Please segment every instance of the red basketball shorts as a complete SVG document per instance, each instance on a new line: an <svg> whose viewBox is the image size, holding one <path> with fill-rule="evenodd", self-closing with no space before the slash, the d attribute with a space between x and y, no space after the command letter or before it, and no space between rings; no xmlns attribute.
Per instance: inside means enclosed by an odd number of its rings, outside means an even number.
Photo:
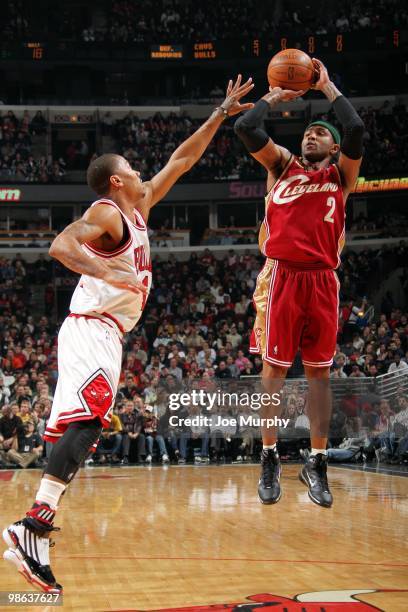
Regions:
<svg viewBox="0 0 408 612"><path fill-rule="evenodd" d="M97 319L82 317L67 317L61 327L58 337L58 379L51 412L44 434L44 439L51 442L57 442L71 422L99 418L103 427L109 427L120 375L122 355L122 341L114 325L111 326Z"/></svg>
<svg viewBox="0 0 408 612"><path fill-rule="evenodd" d="M326 368L332 364L336 346L338 323L338 307L339 282L336 273L332 270L299 270L272 259L268 259L259 275L253 299L256 309L256 318L251 338L250 353L260 353L266 362L281 367L290 367L298 350L300 348L303 365Z"/></svg>

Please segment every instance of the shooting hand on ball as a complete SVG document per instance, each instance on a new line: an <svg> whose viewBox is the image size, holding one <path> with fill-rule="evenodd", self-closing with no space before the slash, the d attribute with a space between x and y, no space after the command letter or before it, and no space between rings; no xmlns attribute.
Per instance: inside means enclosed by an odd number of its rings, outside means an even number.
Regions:
<svg viewBox="0 0 408 612"><path fill-rule="evenodd" d="M315 68L316 76L316 82L312 85L312 89L323 91L326 86L330 83L330 80L327 69L321 61L313 57L312 61Z"/></svg>
<svg viewBox="0 0 408 612"><path fill-rule="evenodd" d="M239 100L247 94L253 89L254 85L251 77L241 86L242 75L239 74L235 83L231 79L229 82L227 87L226 98L221 104L221 108L227 111L229 117L250 109L255 105L252 103L248 103L240 104Z"/></svg>
<svg viewBox="0 0 408 612"><path fill-rule="evenodd" d="M279 87L271 87L269 92L261 99L263 99L270 104L276 104L280 102L285 102L293 100L304 95L305 91L303 90L296 91L283 89Z"/></svg>
<svg viewBox="0 0 408 612"><path fill-rule="evenodd" d="M312 61L315 68L316 76L316 81L312 87L312 89L321 91L327 98L331 102L335 102L333 101L342 94L330 79L327 69L321 61L313 57Z"/></svg>

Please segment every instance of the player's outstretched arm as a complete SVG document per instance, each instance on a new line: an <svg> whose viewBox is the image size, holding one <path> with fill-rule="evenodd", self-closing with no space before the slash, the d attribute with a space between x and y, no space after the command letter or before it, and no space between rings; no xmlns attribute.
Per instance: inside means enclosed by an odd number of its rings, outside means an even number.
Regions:
<svg viewBox="0 0 408 612"><path fill-rule="evenodd" d="M364 123L348 99L347 100L330 79L326 68L322 62L314 58L313 62L319 75L318 80L314 86L314 89L322 91L331 103L337 118L341 124L343 129L343 137L341 143L338 166L343 180L343 184L346 197L353 188L358 177L360 167L363 153L363 137L365 129Z"/></svg>
<svg viewBox="0 0 408 612"><path fill-rule="evenodd" d="M270 88L270 91L258 101L252 109L247 112L237 120L234 126L234 130L252 156L268 170L268 190L272 185L273 181L278 177L290 157L290 152L286 149L276 144L272 140L261 127L269 109L281 102L289 101L297 98L304 94L304 91L298 91L284 90L279 87Z"/></svg>
<svg viewBox="0 0 408 612"><path fill-rule="evenodd" d="M202 156L205 150L225 118L253 107L253 103L240 104L240 99L250 92L254 86L251 78L241 85L242 78L239 74L236 82L229 81L226 98L207 120L204 124L187 139L174 151L165 167L149 182L145 183L147 189L151 190L150 206L154 205L162 199L179 178L183 174L189 171L192 167Z"/></svg>
<svg viewBox="0 0 408 612"><path fill-rule="evenodd" d="M76 273L86 275L103 280L116 287L138 293L147 293L146 287L139 282L131 278L128 270L124 269L123 274L113 273L107 264L99 258L92 258L87 255L82 248L83 243L90 243L107 234L120 242L123 234L123 226L120 213L111 206L101 204L96 207L89 208L81 218L66 227L54 240L49 250L49 255L58 260L65 266Z"/></svg>

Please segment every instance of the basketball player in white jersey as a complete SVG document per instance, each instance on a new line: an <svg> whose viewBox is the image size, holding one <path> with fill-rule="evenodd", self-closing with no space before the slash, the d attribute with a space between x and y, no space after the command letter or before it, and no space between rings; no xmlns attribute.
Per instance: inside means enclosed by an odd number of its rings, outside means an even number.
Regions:
<svg viewBox="0 0 408 612"><path fill-rule="evenodd" d="M252 107L250 103L241 105L238 101L252 89L251 78L242 86L240 74L235 84L229 81L226 98L203 125L175 150L165 167L151 180L144 183L123 157L111 154L101 156L90 164L87 174L88 185L99 195L81 219L70 225L56 237L50 249L50 255L81 276L71 300L70 313L61 327L58 338L58 358L59 376L51 414L46 428L45 439L55 443L32 507L23 518L4 530L3 537L8 547L4 555L30 583L49 593L62 593L62 586L57 583L50 567L49 554L49 535L55 529L53 522L60 498L92 447L96 447L102 428L109 425L121 368L123 335L134 327L141 316L151 285L151 259L146 225L150 209L161 200L178 179L198 161L224 119Z"/></svg>

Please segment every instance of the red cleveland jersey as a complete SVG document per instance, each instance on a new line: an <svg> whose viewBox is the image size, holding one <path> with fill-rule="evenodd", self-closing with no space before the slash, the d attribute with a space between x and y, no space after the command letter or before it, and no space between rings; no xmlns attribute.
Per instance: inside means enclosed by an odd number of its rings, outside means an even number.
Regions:
<svg viewBox="0 0 408 612"><path fill-rule="evenodd" d="M344 244L345 228L345 205L340 175L337 166L333 164L318 170L306 170L297 157L292 155L284 171L266 197L266 213L260 234L261 251L269 258L292 263L306 269L321 268L336 269L340 263L340 254Z"/></svg>

